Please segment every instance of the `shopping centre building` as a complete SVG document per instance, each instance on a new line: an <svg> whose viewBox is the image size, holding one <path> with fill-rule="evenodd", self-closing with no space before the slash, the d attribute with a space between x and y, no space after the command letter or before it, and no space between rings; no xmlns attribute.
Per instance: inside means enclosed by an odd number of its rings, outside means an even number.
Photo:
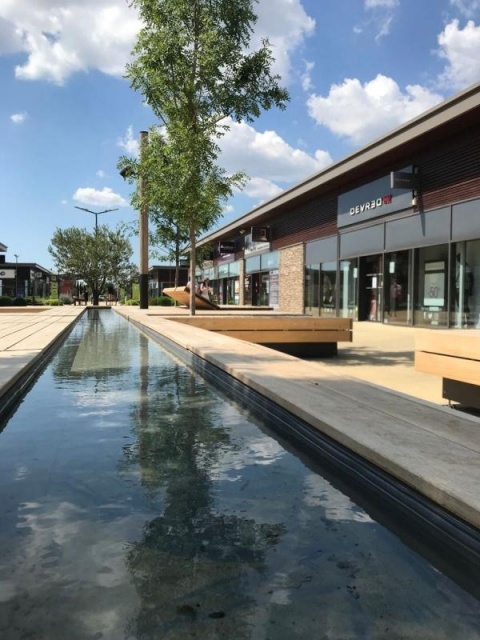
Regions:
<svg viewBox="0 0 480 640"><path fill-rule="evenodd" d="M199 245L212 247L211 260L205 262L199 276L209 277L220 303L270 305L281 312L328 316L350 317L356 320L436 327L480 327L480 82L367 145L200 240Z"/></svg>

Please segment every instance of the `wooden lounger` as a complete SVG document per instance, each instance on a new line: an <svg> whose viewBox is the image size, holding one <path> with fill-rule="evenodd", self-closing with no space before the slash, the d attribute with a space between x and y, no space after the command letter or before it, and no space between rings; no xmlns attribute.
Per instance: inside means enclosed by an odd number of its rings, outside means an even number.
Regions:
<svg viewBox="0 0 480 640"><path fill-rule="evenodd" d="M175 300L182 305L189 307L190 305L190 293L183 287L174 287L172 288L164 288L162 293ZM217 304L195 293L195 307L198 309L215 310L219 310L220 308Z"/></svg>

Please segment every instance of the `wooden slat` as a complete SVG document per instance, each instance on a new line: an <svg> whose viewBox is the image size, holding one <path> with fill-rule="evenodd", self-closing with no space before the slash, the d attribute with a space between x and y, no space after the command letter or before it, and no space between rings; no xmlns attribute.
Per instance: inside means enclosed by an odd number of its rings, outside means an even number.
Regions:
<svg viewBox="0 0 480 640"><path fill-rule="evenodd" d="M230 317L226 316L208 317L203 316L201 317L175 318L174 321L186 324L191 324L199 328L216 331L240 330L245 331L330 331L343 331L348 332L352 330L352 323L351 319L341 318L314 318L302 316L295 317L287 316L240 316Z"/></svg>
<svg viewBox="0 0 480 640"><path fill-rule="evenodd" d="M415 369L425 373L466 383L480 385L480 361L476 360L471 360L421 351L415 351Z"/></svg>
<svg viewBox="0 0 480 640"><path fill-rule="evenodd" d="M180 303L189 307L190 303L190 294L183 289L185 288L165 288L162 293L170 297ZM196 308L201 309L213 310L214 309L219 309L219 306L203 297L196 294L195 297L195 304Z"/></svg>
<svg viewBox="0 0 480 640"><path fill-rule="evenodd" d="M250 342L259 344L280 343L332 343L340 341L345 341L350 342L352 339L350 333L342 331L278 331L269 330L265 331L218 331L217 333Z"/></svg>
<svg viewBox="0 0 480 640"><path fill-rule="evenodd" d="M461 358L480 360L480 331L475 330L443 331L434 331L430 330L426 331L417 332L415 336L415 350L418 351L440 354Z"/></svg>

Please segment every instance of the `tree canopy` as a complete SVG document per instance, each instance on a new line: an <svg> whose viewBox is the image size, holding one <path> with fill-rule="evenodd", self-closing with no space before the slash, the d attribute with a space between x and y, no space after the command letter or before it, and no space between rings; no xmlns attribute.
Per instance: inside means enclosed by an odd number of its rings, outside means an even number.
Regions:
<svg viewBox="0 0 480 640"><path fill-rule="evenodd" d="M54 261L56 268L59 272L85 281L93 296L94 304L98 304L99 295L104 292L108 283L112 283L118 286L128 280L136 272L136 268L130 261L132 254L132 249L129 241L122 229L112 230L105 226L99 226L94 232L90 233L85 229L78 228L56 229L53 236L48 250Z"/></svg>
<svg viewBox="0 0 480 640"><path fill-rule="evenodd" d="M229 175L218 164L219 149L218 140L228 129L229 119L252 121L264 110L275 106L283 109L288 98L288 92L278 85L279 77L270 73L273 60L268 41L263 41L256 52L249 49L253 25L256 21L252 0L132 0L131 4L138 9L143 25L133 51L133 61L127 67L126 74L135 90L140 91L163 127L151 130L151 139L141 160L137 175L144 178L146 206L151 212L153 206L168 225L174 219L178 228L188 232L192 278L195 270L195 244L197 235L212 226L221 216L223 202L246 180L243 173ZM194 313L194 298L192 290L191 308Z"/></svg>

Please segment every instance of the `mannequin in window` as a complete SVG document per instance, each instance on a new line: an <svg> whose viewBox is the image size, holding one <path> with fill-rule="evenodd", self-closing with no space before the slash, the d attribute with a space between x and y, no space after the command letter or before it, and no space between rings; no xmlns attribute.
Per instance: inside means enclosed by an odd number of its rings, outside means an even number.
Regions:
<svg viewBox="0 0 480 640"><path fill-rule="evenodd" d="M397 281L396 277L393 277L390 288L390 312L393 317L395 317L398 306L401 301L402 293L402 286Z"/></svg>

